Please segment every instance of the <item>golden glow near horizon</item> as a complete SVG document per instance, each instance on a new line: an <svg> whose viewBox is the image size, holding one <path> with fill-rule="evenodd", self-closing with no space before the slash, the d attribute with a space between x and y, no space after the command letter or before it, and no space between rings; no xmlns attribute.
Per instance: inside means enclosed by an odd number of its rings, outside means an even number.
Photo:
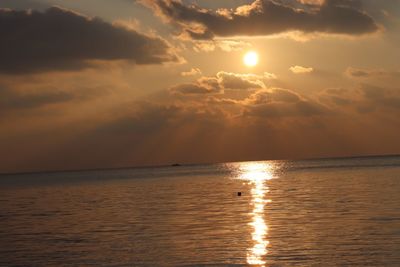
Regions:
<svg viewBox="0 0 400 267"><path fill-rule="evenodd" d="M253 67L257 65L259 60L259 58L258 54L254 51L249 51L244 55L243 60L244 64L249 67Z"/></svg>
<svg viewBox="0 0 400 267"><path fill-rule="evenodd" d="M264 182L273 178L272 172L273 168L272 164L265 162L247 162L245 163L241 163L239 167L239 179L247 180L251 186L252 184L251 195L251 204L253 205L252 216L252 221L250 224L253 228L252 236L253 246L248 249L247 256L247 263L251 265L265 266L266 262L265 256L268 252L267 247L270 243L266 238L268 230L268 227L264 219L264 205L271 200L265 199L265 195L268 191L268 188Z"/></svg>

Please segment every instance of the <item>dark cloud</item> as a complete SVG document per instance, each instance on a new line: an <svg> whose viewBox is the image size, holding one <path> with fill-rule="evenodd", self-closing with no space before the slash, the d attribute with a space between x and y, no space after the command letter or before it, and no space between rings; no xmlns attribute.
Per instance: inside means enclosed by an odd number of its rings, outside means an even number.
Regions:
<svg viewBox="0 0 400 267"><path fill-rule="evenodd" d="M171 93L175 93L185 95L196 95L211 94L215 94L222 93L223 89L220 85L216 77L202 77L197 80L197 81L190 83L181 84L174 86L169 89Z"/></svg>
<svg viewBox="0 0 400 267"><path fill-rule="evenodd" d="M164 104L141 101L134 101L130 103L132 107L131 108L121 107L122 112L112 120L99 127L96 131L99 133L129 135L135 134L147 136L149 135L156 134L166 129L175 129L186 125L191 126L189 125L195 121L210 125L214 125L224 119L224 115L216 110L205 107L199 108L199 106L185 105L174 103L168 104Z"/></svg>
<svg viewBox="0 0 400 267"><path fill-rule="evenodd" d="M245 106L244 115L247 116L263 117L267 118L286 117L301 117L305 118L311 116L324 115L328 113L328 109L320 104L318 102L306 99L294 92L286 89L274 88L276 89L262 89L249 96L244 102Z"/></svg>
<svg viewBox="0 0 400 267"><path fill-rule="evenodd" d="M354 100L349 95L349 90L342 88L329 88L320 93L319 98L320 102L325 102L329 104L333 104L341 107L350 105Z"/></svg>
<svg viewBox="0 0 400 267"><path fill-rule="evenodd" d="M388 108L391 109L400 109L400 90L384 88L367 84L365 84L360 87L361 92L365 98L366 99L370 101L369 105L386 109Z"/></svg>
<svg viewBox="0 0 400 267"><path fill-rule="evenodd" d="M230 9L220 9L216 12L211 10L203 9L195 5L188 6L178 0L142 0L141 2L152 8L161 16L180 28L193 39L211 39L216 36L224 37L231 36L259 36L276 34L294 31L300 31L306 33L323 33L336 34L359 35L376 32L378 27L373 18L360 10L359 2L340 0L328 0L320 5L315 5L310 9L308 4L300 6L303 8L297 8L292 4L286 4L270 0L255 0L252 4L240 6L234 10Z"/></svg>
<svg viewBox="0 0 400 267"><path fill-rule="evenodd" d="M41 92L31 93L21 93L11 90L2 88L4 89L0 89L0 114L6 112L18 110L28 110L41 107L48 105L62 103L70 101L76 98L72 93L60 91Z"/></svg>
<svg viewBox="0 0 400 267"><path fill-rule="evenodd" d="M32 0L1 0L0 3L0 8L4 8L21 9L43 9L48 8L50 7L48 3Z"/></svg>
<svg viewBox="0 0 400 267"><path fill-rule="evenodd" d="M400 71L388 71L380 69L362 69L350 67L345 71L345 73L348 77L355 78L363 78L380 77L385 76L400 77Z"/></svg>
<svg viewBox="0 0 400 267"><path fill-rule="evenodd" d="M186 83L188 84L182 84L175 86L170 89L172 93L177 93L186 95L203 94L218 93L219 91L218 89L216 90L213 88L208 87L203 85L204 84Z"/></svg>
<svg viewBox="0 0 400 267"><path fill-rule="evenodd" d="M97 18L92 18L58 7L52 7L43 12L33 11L19 11L7 9L0 9L0 72L9 73L37 72L51 70L64 70L77 69L89 66L89 61L98 60L127 60L135 64L157 64L176 60L176 56L171 53L171 49L165 41L159 38L147 36L120 26L114 25Z"/></svg>
<svg viewBox="0 0 400 267"><path fill-rule="evenodd" d="M358 78L369 77L373 74L373 72L365 70L352 68L348 68L346 71L346 74L350 77L354 77Z"/></svg>
<svg viewBox="0 0 400 267"><path fill-rule="evenodd" d="M175 121L177 117L182 116L183 108L176 105L161 105L145 102L131 103L135 108L131 111L128 112L121 117L98 128L97 130L99 133L116 134L120 134L124 135L129 134L150 134L155 133L164 128Z"/></svg>
<svg viewBox="0 0 400 267"><path fill-rule="evenodd" d="M369 84L362 84L360 86L348 89L344 88L333 88L324 90L319 93L319 99L321 102L331 106L334 104L334 109L335 113L347 113L351 111L355 111L362 114L382 111L388 114L392 113L388 111L394 111L398 112L400 108L400 90L395 88L381 87Z"/></svg>
<svg viewBox="0 0 400 267"><path fill-rule="evenodd" d="M99 87L92 87L88 86L80 88L60 88L50 85L34 85L33 88L24 88L29 86L25 83L16 88L12 86L8 87L0 84L0 115L4 115L7 114L6 118L14 115L19 116L24 112L24 114L28 114L33 111L52 106L56 107L62 104L72 103L77 104L92 100L109 95L111 91L107 88Z"/></svg>
<svg viewBox="0 0 400 267"><path fill-rule="evenodd" d="M217 148L219 141L218 137L224 133L224 127L227 122L222 113L199 108L188 105L164 104L131 101L115 108L112 112L108 112L100 121L95 117L88 121L70 123L64 120L61 127L54 127L59 123L53 123L49 126L37 125L29 128L19 135L7 135L6 131L0 131L0 146L2 147L0 155L0 171L66 169L112 167L153 164L151 165L170 164L176 162L208 162L219 153ZM64 118L56 118L60 121ZM96 114L101 113L100 109Z"/></svg>

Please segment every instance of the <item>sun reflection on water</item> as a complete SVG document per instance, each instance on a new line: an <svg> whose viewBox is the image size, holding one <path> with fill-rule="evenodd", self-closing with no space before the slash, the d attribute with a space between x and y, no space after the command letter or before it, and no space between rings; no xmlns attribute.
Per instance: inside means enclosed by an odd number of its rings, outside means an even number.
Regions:
<svg viewBox="0 0 400 267"><path fill-rule="evenodd" d="M247 256L247 264L254 265L265 266L266 262L266 256L268 252L267 248L270 242L267 239L268 227L264 219L264 205L271 201L264 196L268 193L268 188L264 182L273 178L273 171L274 167L273 164L266 162L246 162L239 165L239 178L247 181L252 186L251 193L251 199L253 207L252 213L252 222L250 223L253 228L252 236L253 246L248 249Z"/></svg>

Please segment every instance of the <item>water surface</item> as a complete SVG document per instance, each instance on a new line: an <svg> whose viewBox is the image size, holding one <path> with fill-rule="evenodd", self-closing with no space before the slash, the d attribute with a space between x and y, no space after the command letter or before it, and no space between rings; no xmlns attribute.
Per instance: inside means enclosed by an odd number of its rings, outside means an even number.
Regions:
<svg viewBox="0 0 400 267"><path fill-rule="evenodd" d="M400 157L370 157L365 158L313 160L303 161L263 161L174 167L125 169L115 170L4 175L0 176L0 266L219 266L229 265L236 266L400 266Z"/></svg>

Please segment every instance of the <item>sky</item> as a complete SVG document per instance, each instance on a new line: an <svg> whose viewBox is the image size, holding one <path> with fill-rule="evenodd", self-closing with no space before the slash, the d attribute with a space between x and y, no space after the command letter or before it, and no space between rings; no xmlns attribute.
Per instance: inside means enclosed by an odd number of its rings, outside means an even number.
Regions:
<svg viewBox="0 0 400 267"><path fill-rule="evenodd" d="M400 0L112 0L0 0L0 172L16 172L123 167L180 163L206 163L251 160L292 159L393 154L400 154ZM259 61L255 66L244 65L243 56L250 51L257 53Z"/></svg>

